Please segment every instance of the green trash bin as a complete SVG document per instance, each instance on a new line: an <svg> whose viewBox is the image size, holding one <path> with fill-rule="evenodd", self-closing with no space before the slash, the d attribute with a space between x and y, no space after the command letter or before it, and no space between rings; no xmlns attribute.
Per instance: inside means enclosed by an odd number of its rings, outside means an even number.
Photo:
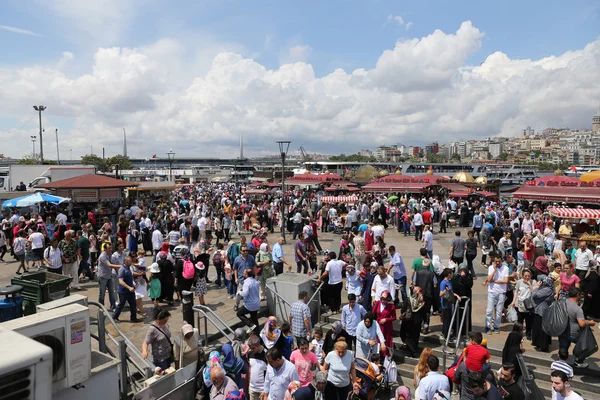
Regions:
<svg viewBox="0 0 600 400"><path fill-rule="evenodd" d="M28 315L35 314L37 305L66 297L70 295L70 290L69 286L73 278L62 275L42 270L28 273L12 278L11 285L19 285L23 287L21 294L23 298L23 311L24 315Z"/></svg>

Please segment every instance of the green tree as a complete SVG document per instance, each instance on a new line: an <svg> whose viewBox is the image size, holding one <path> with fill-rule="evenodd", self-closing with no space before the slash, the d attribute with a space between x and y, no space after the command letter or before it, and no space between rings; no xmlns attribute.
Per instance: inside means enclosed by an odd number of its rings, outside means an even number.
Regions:
<svg viewBox="0 0 600 400"><path fill-rule="evenodd" d="M509 154L505 152L504 152L500 154L498 158L501 161L507 161Z"/></svg>
<svg viewBox="0 0 600 400"><path fill-rule="evenodd" d="M459 154L457 153L455 153L451 155L450 160L456 160L460 162L461 160L461 158Z"/></svg>
<svg viewBox="0 0 600 400"><path fill-rule="evenodd" d="M30 156L25 156L21 158L18 162L18 164L23 165L35 165L40 164L39 160L38 158L33 156L34 155L28 155Z"/></svg>
<svg viewBox="0 0 600 400"><path fill-rule="evenodd" d="M107 160L104 159L96 155L92 154L87 154L81 157L81 163L85 165L91 165L95 166L98 172L109 172L109 168L108 165Z"/></svg>
<svg viewBox="0 0 600 400"><path fill-rule="evenodd" d="M445 157L439 154L428 153L427 156L427 162L430 163L442 163L446 162L446 161Z"/></svg>
<svg viewBox="0 0 600 400"><path fill-rule="evenodd" d="M130 169L134 168L129 158L121 155L116 155L112 157L111 156L108 160L109 166L110 167L114 168L115 166L120 170L126 169Z"/></svg>

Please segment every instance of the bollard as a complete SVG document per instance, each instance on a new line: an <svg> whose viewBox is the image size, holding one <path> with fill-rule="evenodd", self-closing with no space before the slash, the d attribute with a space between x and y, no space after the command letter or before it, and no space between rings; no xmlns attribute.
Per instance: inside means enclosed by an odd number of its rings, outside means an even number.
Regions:
<svg viewBox="0 0 600 400"><path fill-rule="evenodd" d="M188 323L195 327L195 321L193 308L194 304L194 291L182 291L181 296L182 294L182 301L181 299L182 306L183 320Z"/></svg>

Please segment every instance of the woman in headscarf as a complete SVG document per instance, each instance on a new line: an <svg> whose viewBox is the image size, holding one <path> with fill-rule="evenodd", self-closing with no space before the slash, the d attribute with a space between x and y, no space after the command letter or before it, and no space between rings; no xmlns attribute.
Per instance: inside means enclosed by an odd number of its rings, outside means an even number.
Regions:
<svg viewBox="0 0 600 400"><path fill-rule="evenodd" d="M534 260L534 264L533 273L534 277L540 274L544 275L548 275L549 273L548 262L548 258L544 255L539 255L541 256L537 256Z"/></svg>
<svg viewBox="0 0 600 400"><path fill-rule="evenodd" d="M134 220L131 220L129 224L128 233L128 237L127 248L129 252L133 252L137 253L138 249L139 232L136 228L136 224Z"/></svg>
<svg viewBox="0 0 600 400"><path fill-rule="evenodd" d="M544 256L545 252L545 240L539 229L535 229L533 232L533 237L532 242L535 247L534 252L534 256L533 260L534 266L538 257Z"/></svg>
<svg viewBox="0 0 600 400"><path fill-rule="evenodd" d="M403 320L401 325L400 336L404 344L403 350L408 351L410 357L414 358L418 351L418 346L421 329L422 320L422 316L425 310L424 307L425 303L421 288L416 286L411 290L409 290L409 295L408 300L410 301L409 305L411 308L411 319Z"/></svg>
<svg viewBox="0 0 600 400"><path fill-rule="evenodd" d="M561 265L564 265L567 261L567 257L563 250L561 249L554 249L552 253L552 258L553 260L561 263Z"/></svg>
<svg viewBox="0 0 600 400"><path fill-rule="evenodd" d="M288 386L284 397L284 400L292 400L294 399L293 395L296 391L302 387L300 381L291 381Z"/></svg>
<svg viewBox="0 0 600 400"><path fill-rule="evenodd" d="M391 348L393 337L393 322L396 318L396 309L393 302L391 299L391 295L389 291L386 290L381 293L380 300L373 303L372 312L375 319L379 324L384 336L387 348Z"/></svg>
<svg viewBox="0 0 600 400"><path fill-rule="evenodd" d="M375 321L373 314L367 311L362 321L359 322L356 331L356 338L357 342L356 351L356 356L366 358L370 360L370 357L373 353L377 342L382 343L382 345L385 349L385 339L377 321Z"/></svg>
<svg viewBox="0 0 600 400"><path fill-rule="evenodd" d="M326 333L323 344L323 354L327 354L333 350L335 344L340 338L344 338L349 347L349 350L353 350L351 348L352 343L350 335L343 328L341 321L336 321L332 324L332 328Z"/></svg>
<svg viewBox="0 0 600 400"><path fill-rule="evenodd" d="M371 311L372 304L371 291L374 279L377 275L377 270L378 264L374 261L370 263L368 268L363 269L360 273L360 277L363 283L361 294L359 298L359 301L367 311Z"/></svg>
<svg viewBox="0 0 600 400"><path fill-rule="evenodd" d="M311 384L307 386L297 389L292 395L292 399L297 400L325 400L325 397L324 393L327 382L327 373L320 371L315 373L315 377Z"/></svg>
<svg viewBox="0 0 600 400"><path fill-rule="evenodd" d="M226 373L230 374L234 376L234 380L239 389L243 389L248 394L248 389L247 385L248 379L246 379L248 372L248 368L242 358L235 356L233 348L228 342L222 346L222 351L223 359L222 364Z"/></svg>
<svg viewBox="0 0 600 400"><path fill-rule="evenodd" d="M513 326L513 330L509 334L506 340L502 353L502 364L512 363L515 367L515 381L521 376L521 372L519 364L517 359L517 355L523 353L523 325L520 323L515 323Z"/></svg>
<svg viewBox="0 0 600 400"><path fill-rule="evenodd" d="M281 335L281 330L277 328L277 318L273 316L270 316L265 323L265 324L259 335L264 345L268 350L274 347L278 349L282 352L285 344L285 341L282 334Z"/></svg>
<svg viewBox="0 0 600 400"><path fill-rule="evenodd" d="M207 362L202 373L205 387L204 395L205 394L204 398L209 398L208 394L213 384L210 376L213 368L218 368L223 369L221 362L221 353L217 351L212 351L209 355Z"/></svg>
<svg viewBox="0 0 600 400"><path fill-rule="evenodd" d="M394 397L390 400L411 400L411 393L409 388L405 386L400 386L396 389Z"/></svg>
<svg viewBox="0 0 600 400"><path fill-rule="evenodd" d="M266 290L266 282L268 278L275 276L272 260L272 254L269 250L269 246L268 243L263 243L260 245L260 249L256 256L255 261L259 269L260 267L260 273L257 275L261 290L261 300L265 300Z"/></svg>
<svg viewBox="0 0 600 400"><path fill-rule="evenodd" d="M248 351L248 347L245 343L246 339L246 331L242 328L237 328L234 332L234 338L231 344L234 350L235 357L244 357Z"/></svg>
<svg viewBox="0 0 600 400"><path fill-rule="evenodd" d="M590 268L590 272L584 279L581 286L585 297L583 307L583 311L586 318L590 317L595 319L600 316L600 281L597 269L598 268L596 262L592 262Z"/></svg>
<svg viewBox="0 0 600 400"><path fill-rule="evenodd" d="M159 300L163 300L167 302L171 307L173 304L174 280L174 266L171 260L168 259L168 253L164 251L160 251L157 255L157 263L160 269L160 282L161 292Z"/></svg>
<svg viewBox="0 0 600 400"><path fill-rule="evenodd" d="M545 311L554 300L555 293L552 278L545 275L537 275L538 287L533 291L532 298L534 306L532 330L532 344L536 349L538 351L548 352L551 342L551 336L547 335L542 329L542 319Z"/></svg>

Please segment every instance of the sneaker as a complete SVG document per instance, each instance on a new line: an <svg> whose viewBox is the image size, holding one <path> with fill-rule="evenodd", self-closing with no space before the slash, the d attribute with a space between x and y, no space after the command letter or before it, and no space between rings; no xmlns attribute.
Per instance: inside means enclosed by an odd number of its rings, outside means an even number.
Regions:
<svg viewBox="0 0 600 400"><path fill-rule="evenodd" d="M441 333L439 337L441 341L445 341L446 339L444 335L442 334Z"/></svg>
<svg viewBox="0 0 600 400"><path fill-rule="evenodd" d="M494 332L496 334L500 334L501 333L499 329L495 329Z"/></svg>
<svg viewBox="0 0 600 400"><path fill-rule="evenodd" d="M489 335L493 333L493 332L492 330L488 328L488 329L485 330L485 333Z"/></svg>
<svg viewBox="0 0 600 400"><path fill-rule="evenodd" d="M237 312L239 308L238 305L234 305L234 311Z"/></svg>
<svg viewBox="0 0 600 400"><path fill-rule="evenodd" d="M575 361L574 364L575 367L578 368L588 368L589 364L584 362L583 363L579 363Z"/></svg>
<svg viewBox="0 0 600 400"><path fill-rule="evenodd" d="M246 332L248 336L252 334L254 330L255 328L256 330L256 325L252 325L252 326L248 328Z"/></svg>
<svg viewBox="0 0 600 400"><path fill-rule="evenodd" d="M135 323L143 322L143 320L142 319L134 318L136 319L131 319L130 322Z"/></svg>

